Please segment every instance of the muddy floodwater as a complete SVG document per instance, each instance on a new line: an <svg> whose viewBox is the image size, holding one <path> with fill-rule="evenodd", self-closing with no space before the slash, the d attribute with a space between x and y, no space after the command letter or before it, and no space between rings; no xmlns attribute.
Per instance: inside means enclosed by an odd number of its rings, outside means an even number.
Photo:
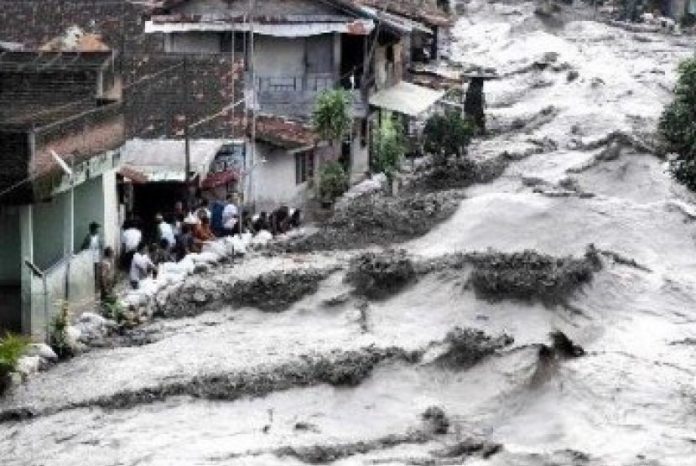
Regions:
<svg viewBox="0 0 696 466"><path fill-rule="evenodd" d="M383 297L358 296L346 275L356 251L298 253L250 258L234 267L251 267L259 273L301 266L322 271L315 287L273 312L243 305L212 305L203 312L157 320L139 331L148 333L146 345L96 349L38 375L0 402L0 463L4 466L228 465L361 464L453 464L507 466L684 466L696 463L696 198L670 179L664 162L644 148L675 82L678 62L694 53L694 37L629 31L592 20L590 11L548 25L534 15L532 2L469 2L452 32L451 57L456 62L494 67L503 78L485 83L489 137L475 141L468 152L478 162L506 152L517 155L498 179L466 188L455 212L425 234L398 245L417 267L456 253L536 251L553 257L583 257L590 243L600 252L602 267L563 302L509 299L483 300L467 282L473 266L417 269ZM584 356L539 363L540 349L553 331L562 331L585 351ZM465 356L449 357L463 340Z"/></svg>

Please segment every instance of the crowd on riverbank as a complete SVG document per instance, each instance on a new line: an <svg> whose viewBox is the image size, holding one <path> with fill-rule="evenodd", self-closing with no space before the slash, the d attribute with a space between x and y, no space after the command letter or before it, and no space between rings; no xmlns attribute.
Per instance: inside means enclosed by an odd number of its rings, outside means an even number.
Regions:
<svg viewBox="0 0 696 466"><path fill-rule="evenodd" d="M114 288L119 281L119 271L126 275L131 288L138 289L142 280L151 277L156 278L161 265L167 263L178 263L192 253L200 253L206 245L226 237L255 236L262 233L269 237L283 234L301 225L302 215L301 210L282 205L270 212L262 211L254 215L247 209L242 207L238 195L230 194L224 201L200 199L187 209L182 201L175 202L171 211L158 213L148 222L134 215L124 222L121 232L121 254L117 261L113 248L102 246L100 225L94 222L90 225L89 233L83 242L82 249L91 251L94 263L95 289L102 301L112 301L114 297Z"/></svg>

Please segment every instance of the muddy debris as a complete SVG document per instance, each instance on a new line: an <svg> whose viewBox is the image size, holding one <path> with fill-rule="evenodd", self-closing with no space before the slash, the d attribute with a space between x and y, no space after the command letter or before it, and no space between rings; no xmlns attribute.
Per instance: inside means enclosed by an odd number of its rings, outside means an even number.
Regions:
<svg viewBox="0 0 696 466"><path fill-rule="evenodd" d="M428 430L435 434L440 435L447 434L450 426L450 422L444 410L438 406L429 406L422 415L422 418L428 426Z"/></svg>
<svg viewBox="0 0 696 466"><path fill-rule="evenodd" d="M355 293L373 299L382 299L397 293L416 279L416 272L413 263L404 250L390 250L380 253L367 252L352 260L345 280L355 286Z"/></svg>
<svg viewBox="0 0 696 466"><path fill-rule="evenodd" d="M275 455L281 458L286 457L291 457L307 464L329 464L339 460L351 457L360 454L365 454L374 451L384 450L404 444L422 444L428 442L431 438L429 434L419 431L415 431L410 433L389 435L373 440L361 441L349 443L330 445L292 446L287 446L279 448L274 451Z"/></svg>
<svg viewBox="0 0 696 466"><path fill-rule="evenodd" d="M492 443L484 441L472 439L466 439L432 452L433 456L444 458L465 458L476 454L485 459L490 457L502 450L502 445L497 443Z"/></svg>
<svg viewBox="0 0 696 466"><path fill-rule="evenodd" d="M526 301L539 301L547 305L563 304L575 291L592 280L593 274L601 268L597 250L589 246L584 258L565 257L559 258L531 250L527 250L520 253L503 253L491 251L484 253L473 253L468 257L475 267L468 281L479 297L495 302L504 299L516 299Z"/></svg>
<svg viewBox="0 0 696 466"><path fill-rule="evenodd" d="M328 272L311 269L288 272L276 271L269 274L262 275L254 279L235 282L225 297L233 304L237 306L250 306L269 312L279 312L286 309L291 305L306 296L316 292L320 281L328 277Z"/></svg>
<svg viewBox="0 0 696 466"><path fill-rule="evenodd" d="M585 355L585 350L581 346L576 344L564 333L560 331L555 331L549 334L552 341L552 347L554 352L558 357L565 358L576 358Z"/></svg>
<svg viewBox="0 0 696 466"><path fill-rule="evenodd" d="M514 341L513 337L506 334L496 337L492 337L479 330L468 328L464 329L457 327L449 332L445 338L445 342L448 346L447 350L437 358L434 362L439 365L447 368L460 370L470 368L485 357L493 354L498 350L511 345Z"/></svg>
<svg viewBox="0 0 696 466"><path fill-rule="evenodd" d="M463 195L455 190L428 194L412 193L392 197L379 194L365 195L346 205L337 209L325 225L316 232L304 237L295 239L278 246L283 252L308 252L326 250L341 250L358 248L373 245L387 245L406 241L423 235L436 225L450 217L456 210Z"/></svg>
<svg viewBox="0 0 696 466"><path fill-rule="evenodd" d="M231 304L238 307L251 306L267 312L281 312L304 297L317 291L320 282L329 275L330 270L318 269L299 269L287 271L274 271L244 280L227 280L222 277L216 279L206 278L197 278L189 281L160 301L157 314L166 317L175 317L194 316L215 308L219 308L224 304Z"/></svg>
<svg viewBox="0 0 696 466"><path fill-rule="evenodd" d="M463 189L478 183L488 183L500 177L510 163L515 157L507 152L502 152L498 156L480 161L475 161L468 157L450 157L443 160L431 160L421 165L416 172L407 189L411 192L423 191L428 192L436 192L455 189Z"/></svg>
<svg viewBox="0 0 696 466"><path fill-rule="evenodd" d="M398 347L379 348L374 346L369 346L359 350L345 351L336 350L326 354L304 356L298 360L273 366L268 366L231 373L199 375L186 380L169 381L156 386L145 387L135 390L125 390L109 395L50 409L40 413L20 407L5 411L0 411L0 421L15 420L21 417L51 414L68 409L99 407L106 409L128 409L137 406L166 400L171 397L184 396L207 399L232 401L244 397L262 397L274 392L292 388L313 386L325 383L335 386L356 386L369 377L377 366L384 363L393 362L418 363L423 353L419 351L407 351Z"/></svg>

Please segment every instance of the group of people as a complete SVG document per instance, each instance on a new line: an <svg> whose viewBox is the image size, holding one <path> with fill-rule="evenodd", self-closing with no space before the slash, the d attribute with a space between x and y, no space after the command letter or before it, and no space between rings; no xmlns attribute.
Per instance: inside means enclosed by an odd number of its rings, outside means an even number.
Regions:
<svg viewBox="0 0 696 466"><path fill-rule="evenodd" d="M148 246L143 230L144 223L136 217L129 218L123 225L121 236L121 254L120 263L122 270L128 274L130 284L133 289L139 289L141 281L149 276L156 276L159 264L167 262L178 262L190 253L200 252L205 244L219 238L248 232L254 235L265 230L274 235L283 234L301 225L301 210L282 206L269 213L264 211L254 215L241 207L238 195L232 193L223 201L200 200L193 209L185 209L183 202L175 202L172 212L166 214L156 213L154 220L154 236ZM89 226L89 232L82 243L82 249L90 251L94 266L95 290L99 294L102 301L112 301L114 297L114 288L117 276L117 267L113 248L104 246L99 224L93 221Z"/></svg>
<svg viewBox="0 0 696 466"><path fill-rule="evenodd" d="M140 280L157 273L157 266L162 263L180 261L188 254L200 252L205 244L219 238L248 232L255 234L265 229L274 235L285 233L301 225L301 210L282 206L269 213L263 212L253 215L241 207L238 195L230 193L224 201L209 201L202 198L192 209L185 209L183 202L176 202L171 213L157 213L154 218L155 224L153 241L147 247L143 235L143 224L137 219L131 219L124 224L122 235L122 266L129 276L130 285L135 289L139 288Z"/></svg>

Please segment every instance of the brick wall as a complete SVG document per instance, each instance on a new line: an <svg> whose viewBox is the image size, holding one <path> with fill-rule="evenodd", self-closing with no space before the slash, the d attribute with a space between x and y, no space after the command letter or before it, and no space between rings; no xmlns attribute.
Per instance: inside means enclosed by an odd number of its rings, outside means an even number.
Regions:
<svg viewBox="0 0 696 466"><path fill-rule="evenodd" d="M29 143L27 134L24 132L0 131L0 149L2 168L0 171L0 193L18 181L26 178L28 171L28 165ZM2 203L11 203L16 202L29 194L31 190L31 184L25 184L20 187L9 194L2 197Z"/></svg>
<svg viewBox="0 0 696 466"><path fill-rule="evenodd" d="M172 137L183 136L183 116L189 113L192 121L197 121L208 115L216 113L230 103L232 66L228 55L202 57L190 55L187 59L187 66L172 67L178 63L183 64L183 57L163 55L163 37L159 35L147 35L143 33L145 6L111 0L0 0L0 40L23 42L29 46L38 46L59 35L72 26L78 26L87 32L102 34L105 43L118 52L116 64L122 75L125 88L123 95L127 137ZM224 114L193 130L193 136L208 137L230 137L231 116ZM241 72L238 74L235 95L242 96ZM148 76L157 76L152 79L141 81Z"/></svg>

